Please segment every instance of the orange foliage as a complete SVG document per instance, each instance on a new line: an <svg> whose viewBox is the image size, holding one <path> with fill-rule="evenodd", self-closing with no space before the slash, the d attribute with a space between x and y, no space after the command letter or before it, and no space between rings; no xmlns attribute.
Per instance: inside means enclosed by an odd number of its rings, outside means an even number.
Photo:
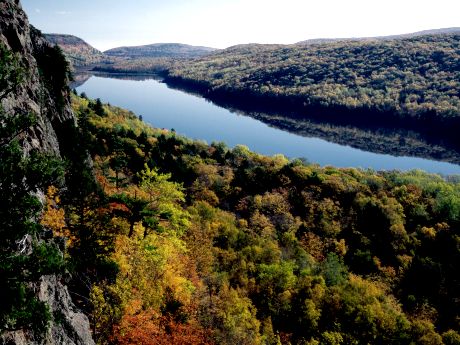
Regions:
<svg viewBox="0 0 460 345"><path fill-rule="evenodd" d="M108 190L108 189L110 185L106 177L98 170L96 173L96 180L100 186L101 186L105 193L110 194Z"/></svg>
<svg viewBox="0 0 460 345"><path fill-rule="evenodd" d="M108 178L101 173L99 169L96 174L96 179L98 183L102 188L104 192L108 195L112 195L118 192L118 190L113 183L109 182ZM99 159L95 161L97 162L96 163L102 164L101 160Z"/></svg>
<svg viewBox="0 0 460 345"><path fill-rule="evenodd" d="M112 342L121 345L135 344L140 345L210 345L214 344L211 337L211 332L202 328L201 326L194 322L184 324L178 323L166 316L159 316L151 311L143 311L135 315L125 315L118 326L115 326Z"/></svg>
<svg viewBox="0 0 460 345"><path fill-rule="evenodd" d="M129 208L125 205L121 203L117 202L112 202L108 204L109 210L110 211L121 211L129 213L130 212Z"/></svg>

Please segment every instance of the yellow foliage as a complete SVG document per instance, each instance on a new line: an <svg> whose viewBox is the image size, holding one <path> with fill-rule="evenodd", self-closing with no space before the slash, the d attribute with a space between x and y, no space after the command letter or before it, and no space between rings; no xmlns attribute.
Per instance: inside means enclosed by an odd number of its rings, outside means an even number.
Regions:
<svg viewBox="0 0 460 345"><path fill-rule="evenodd" d="M64 213L64 209L57 209L60 202L59 196L57 194L57 188L53 186L50 186L47 191L46 200L46 209L43 215L41 222L42 225L47 227L51 229L55 234L62 231L65 226Z"/></svg>
<svg viewBox="0 0 460 345"><path fill-rule="evenodd" d="M350 273L348 284L346 290L342 292L344 300L348 307L354 309L353 313L356 318L367 324L372 324L382 330L395 330L403 324L409 325L407 320L402 312L401 307L395 298L387 293L388 288L385 284L368 280Z"/></svg>
<svg viewBox="0 0 460 345"><path fill-rule="evenodd" d="M142 301L143 307L149 307L159 311L165 291L169 288L173 293L175 298L184 305L190 304L194 287L189 278L187 265L185 244L173 235L152 233L143 238L144 228L141 224L135 224L135 234L130 238L124 235L117 237L114 258L120 269L116 284L127 284L132 293L130 298L134 301Z"/></svg>
<svg viewBox="0 0 460 345"><path fill-rule="evenodd" d="M54 236L59 237L66 237L68 240L68 245L70 245L74 239L70 232L66 227L65 216L65 211L61 208L59 208L60 202L60 198L58 194L58 190L55 186L50 186L47 191L46 198L46 208L43 214L40 222L43 226L52 230Z"/></svg>
<svg viewBox="0 0 460 345"><path fill-rule="evenodd" d="M420 229L420 233L425 237L430 239L434 239L436 236L436 230L432 227L423 227Z"/></svg>
<svg viewBox="0 0 460 345"><path fill-rule="evenodd" d="M339 241L335 240L334 241L335 248L335 252L340 256L344 257L346 254L348 249L345 242L345 239L340 239Z"/></svg>

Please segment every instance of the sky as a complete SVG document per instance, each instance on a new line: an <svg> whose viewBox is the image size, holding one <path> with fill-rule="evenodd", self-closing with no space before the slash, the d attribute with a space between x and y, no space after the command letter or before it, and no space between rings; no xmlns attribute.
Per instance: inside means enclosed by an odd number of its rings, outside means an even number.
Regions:
<svg viewBox="0 0 460 345"><path fill-rule="evenodd" d="M158 43L182 43L220 48L246 43L282 43L287 44L313 38L361 37L399 34L437 28L460 27L460 0L454 0L195 0L76 0L22 0L22 4L29 17L30 23L45 33L62 33L75 35L83 39L98 49L103 51L114 47Z"/></svg>

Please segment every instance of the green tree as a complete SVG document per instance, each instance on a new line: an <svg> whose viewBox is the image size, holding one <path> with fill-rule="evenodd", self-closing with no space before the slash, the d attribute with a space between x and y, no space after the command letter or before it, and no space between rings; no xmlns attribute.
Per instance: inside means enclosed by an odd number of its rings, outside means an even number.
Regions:
<svg viewBox="0 0 460 345"><path fill-rule="evenodd" d="M89 105L92 110L94 110L95 114L99 116L105 116L106 114L105 109L104 111L103 105L100 98L97 98L95 102L90 102Z"/></svg>

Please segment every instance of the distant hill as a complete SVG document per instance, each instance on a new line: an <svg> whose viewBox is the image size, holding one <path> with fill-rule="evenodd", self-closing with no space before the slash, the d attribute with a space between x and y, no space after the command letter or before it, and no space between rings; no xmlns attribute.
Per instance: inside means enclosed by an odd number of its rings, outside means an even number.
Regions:
<svg viewBox="0 0 460 345"><path fill-rule="evenodd" d="M429 128L443 134L460 126L460 33L441 33L437 29L434 34L418 34L402 38L370 40L346 40L321 44L273 45L254 44L234 46L198 59L178 61L168 69L166 80L170 85L176 85L196 91L211 99L256 111L294 112L345 123L368 123L374 126L406 126L412 128Z"/></svg>
<svg viewBox="0 0 460 345"><path fill-rule="evenodd" d="M59 45L74 68L84 67L101 63L106 61L107 57L100 51L93 47L82 39L78 37L72 35L60 34L44 34L46 40L52 44Z"/></svg>
<svg viewBox="0 0 460 345"><path fill-rule="evenodd" d="M176 59L188 59L200 57L207 55L217 50L213 48L174 43L160 43L142 46L122 47L115 48L102 52L93 47L82 39L73 35L59 34L45 34L45 38L52 44L59 45L65 54L71 64L72 68L76 70L87 69L93 69L99 71L121 73L153 73L164 70L170 63Z"/></svg>
<svg viewBox="0 0 460 345"><path fill-rule="evenodd" d="M104 52L107 55L113 57L136 58L185 58L183 59L200 57L208 54L218 49L208 47L194 46L176 43L157 43L155 44L145 45L141 46L121 47L111 49Z"/></svg>
<svg viewBox="0 0 460 345"><path fill-rule="evenodd" d="M321 44L338 42L343 41L366 41L387 40L408 38L412 38L422 36L430 35L451 34L460 34L460 27L453 27L451 28L446 28L426 30L411 33L395 35L384 36L368 37L362 37L340 38L322 38L310 39L296 43L296 45L300 45Z"/></svg>

